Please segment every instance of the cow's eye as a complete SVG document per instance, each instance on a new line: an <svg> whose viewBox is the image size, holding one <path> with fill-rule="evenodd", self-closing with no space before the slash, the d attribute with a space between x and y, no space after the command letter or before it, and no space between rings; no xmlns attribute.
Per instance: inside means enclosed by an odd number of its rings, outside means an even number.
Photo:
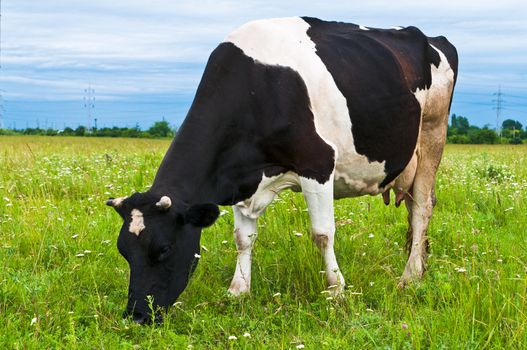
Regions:
<svg viewBox="0 0 527 350"><path fill-rule="evenodd" d="M159 262L161 262L167 259L170 255L172 251L171 246L167 245L168 246L164 246L159 250L156 261Z"/></svg>

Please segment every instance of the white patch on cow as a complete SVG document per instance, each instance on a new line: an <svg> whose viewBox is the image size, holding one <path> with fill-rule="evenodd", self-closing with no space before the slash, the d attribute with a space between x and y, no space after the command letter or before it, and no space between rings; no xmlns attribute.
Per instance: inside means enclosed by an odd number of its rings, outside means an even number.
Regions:
<svg viewBox="0 0 527 350"><path fill-rule="evenodd" d="M272 201L277 194L284 189L299 186L299 182L298 175L292 172L289 172L275 176L269 177L262 173L262 179L259 184L255 193L248 199L240 202L235 205L240 210L242 214L248 218L254 219L258 218Z"/></svg>
<svg viewBox="0 0 527 350"><path fill-rule="evenodd" d="M413 92L413 93L419 104L422 112L424 110L429 90L425 88L426 89L423 89L417 88L415 92Z"/></svg>
<svg viewBox="0 0 527 350"><path fill-rule="evenodd" d="M391 28L398 31L404 29L403 27L399 26L396 26L394 27Z"/></svg>
<svg viewBox="0 0 527 350"><path fill-rule="evenodd" d="M370 30L370 29L362 25L361 25L358 27L362 30L366 30L366 31Z"/></svg>
<svg viewBox="0 0 527 350"><path fill-rule="evenodd" d="M379 194L378 184L385 178L384 163L375 162L369 162L366 156L358 154L355 148L351 127L352 127L346 100L338 88L332 76L316 52L315 44L306 33L310 25L299 17L292 17L250 22L231 33L225 40L234 44L246 54L262 64L283 66L288 67L298 72L303 79L306 85L311 104L316 132L324 141L334 149L336 161L335 168L336 196L343 192L347 195Z"/></svg>
<svg viewBox="0 0 527 350"><path fill-rule="evenodd" d="M452 84L454 77L454 73L450 66L446 57L439 49L430 44L433 49L437 51L440 57L440 63L438 67L431 63L431 69L432 81L431 86L442 87L449 86L447 85ZM417 89L413 93L421 107L421 111L425 111L427 101L430 89Z"/></svg>
<svg viewBox="0 0 527 350"><path fill-rule="evenodd" d="M132 220L129 226L129 231L137 236L145 229L143 214L140 210L134 208L131 212L131 216Z"/></svg>
<svg viewBox="0 0 527 350"><path fill-rule="evenodd" d="M432 86L437 87L448 87L452 85L454 80L454 73L451 67L448 62L448 60L444 54L444 53L434 46L430 44L433 49L437 51L440 57L440 63L438 68L433 64L431 65L432 79ZM449 91L449 89L446 90Z"/></svg>

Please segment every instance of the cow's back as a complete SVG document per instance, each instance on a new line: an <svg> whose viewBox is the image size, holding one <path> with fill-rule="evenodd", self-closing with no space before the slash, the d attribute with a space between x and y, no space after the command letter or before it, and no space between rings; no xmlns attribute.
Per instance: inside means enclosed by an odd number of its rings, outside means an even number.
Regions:
<svg viewBox="0 0 527 350"><path fill-rule="evenodd" d="M305 83L317 135L333 149L336 161L335 179L349 188L345 195L375 194L392 181L404 170L414 155L419 134L422 112L425 101L422 94L429 89L432 82L431 64L439 64L440 56L428 43L428 39L416 28L411 27L398 30L369 29L351 24L335 22L325 22L317 19L294 17L251 22L230 34L225 40L234 44L257 63L273 67L284 67L296 71Z"/></svg>

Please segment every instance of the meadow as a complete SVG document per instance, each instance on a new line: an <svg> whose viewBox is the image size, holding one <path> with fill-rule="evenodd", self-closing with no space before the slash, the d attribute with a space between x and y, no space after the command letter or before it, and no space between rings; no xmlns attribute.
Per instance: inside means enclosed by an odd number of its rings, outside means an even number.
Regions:
<svg viewBox="0 0 527 350"><path fill-rule="evenodd" d="M428 269L423 280L401 290L395 287L406 262L405 239L407 225L405 208L386 207L380 196L335 201L337 222L336 254L348 285L342 299L332 300L325 291L322 258L310 240L308 219L302 195L286 191L279 196L259 221L259 236L254 250L252 294L237 299L229 296L227 290L235 268L236 250L232 235L233 218L231 208L223 208L218 222L203 232L201 261L188 287L160 325L139 326L121 317L127 298L128 266L116 249L117 234L122 222L114 211L104 205L105 199L147 190L170 141L161 140L28 137L0 137L0 349L94 348L115 349L323 349L527 349L527 145L509 146L482 146L448 145L439 172L436 188L438 202L429 228L430 246Z"/></svg>

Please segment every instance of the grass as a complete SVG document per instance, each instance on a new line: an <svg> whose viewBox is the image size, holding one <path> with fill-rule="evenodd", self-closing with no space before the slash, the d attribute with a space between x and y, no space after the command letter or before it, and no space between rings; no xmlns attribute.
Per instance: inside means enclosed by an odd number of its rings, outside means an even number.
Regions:
<svg viewBox="0 0 527 350"><path fill-rule="evenodd" d="M168 145L168 141L110 139L26 137L0 137L0 348L15 349L65 348L204 349L214 348L251 349L321 349L478 349L527 349L527 146L448 146L439 173L437 185L438 202L429 230L431 245L428 270L424 280L400 291L395 286L407 260L405 251L406 213L404 208L385 207L380 197L365 197L336 201L337 232L336 253L348 285L344 300L328 300L324 291L323 261L309 238L308 219L302 196L284 191L259 222L260 230L254 253L252 294L238 299L229 297L226 292L234 271L236 251L232 236L233 213L227 208L216 224L204 232L202 258L191 283L160 326L138 326L120 317L127 298L128 268L114 246L121 223L115 212L104 205L105 198L146 190Z"/></svg>

